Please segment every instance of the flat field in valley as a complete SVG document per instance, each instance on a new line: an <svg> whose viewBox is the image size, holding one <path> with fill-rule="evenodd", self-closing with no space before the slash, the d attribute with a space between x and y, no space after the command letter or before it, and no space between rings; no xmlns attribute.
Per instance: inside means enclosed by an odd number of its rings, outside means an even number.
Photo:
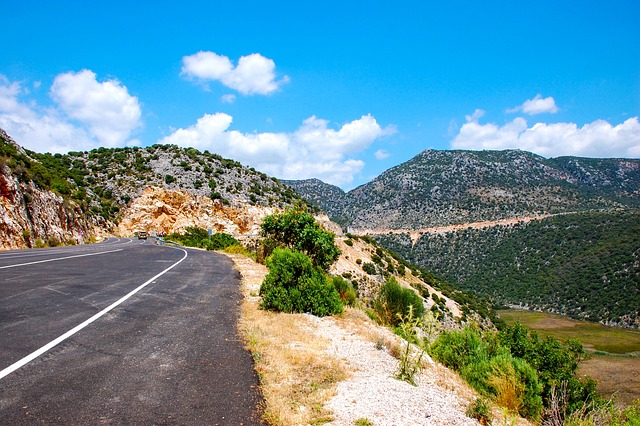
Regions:
<svg viewBox="0 0 640 426"><path fill-rule="evenodd" d="M640 331L609 327L600 324L583 321L577 321L559 315L523 310L499 310L499 315L509 324L519 321L522 325L537 331L542 337L551 336L562 341L571 338L579 339L591 355L590 359L583 362L578 373L594 378L599 383L599 389L603 396L608 397L615 394L618 402L625 405L636 399L640 399Z"/></svg>

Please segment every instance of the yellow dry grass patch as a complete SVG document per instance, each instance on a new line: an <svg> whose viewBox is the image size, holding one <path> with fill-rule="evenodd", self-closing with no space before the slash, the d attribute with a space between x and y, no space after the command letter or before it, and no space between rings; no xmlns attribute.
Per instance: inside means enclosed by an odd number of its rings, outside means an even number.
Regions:
<svg viewBox="0 0 640 426"><path fill-rule="evenodd" d="M347 377L346 370L340 362L326 354L327 341L313 333L314 326L306 315L274 313L260 309L258 293L260 284L267 272L266 268L243 256L237 255L230 255L243 275L242 290L245 297L242 308L242 315L239 327L247 348L253 355L266 405L264 411L264 419L271 425L302 425L323 423L331 419L331 413L322 407L334 395L337 383Z"/></svg>

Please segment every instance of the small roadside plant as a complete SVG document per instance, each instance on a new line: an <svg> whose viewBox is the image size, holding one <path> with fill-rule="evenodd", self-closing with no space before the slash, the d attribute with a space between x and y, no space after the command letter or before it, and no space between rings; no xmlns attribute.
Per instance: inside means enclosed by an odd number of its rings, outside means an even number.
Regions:
<svg viewBox="0 0 640 426"><path fill-rule="evenodd" d="M384 325L394 326L398 326L402 318L406 318L409 314L411 308L414 317L419 318L423 316L425 311L422 299L411 289L401 287L394 277L390 277L383 286L378 297L374 301L373 307L378 317L379 322Z"/></svg>
<svg viewBox="0 0 640 426"><path fill-rule="evenodd" d="M223 250L229 247L234 246L241 246L240 242L230 235L223 233L217 233L210 236L205 248L208 250Z"/></svg>
<svg viewBox="0 0 640 426"><path fill-rule="evenodd" d="M477 398L473 403L469 405L466 411L466 415L471 418L477 419L479 423L484 426L489 426L492 422L491 408L487 400L483 398Z"/></svg>
<svg viewBox="0 0 640 426"><path fill-rule="evenodd" d="M332 277L333 284L339 295L340 299L344 305L354 306L357 298L356 291L351 283L346 280L340 276Z"/></svg>
<svg viewBox="0 0 640 426"><path fill-rule="evenodd" d="M428 341L418 334L418 330L423 329L424 325L422 318L414 316L414 308L410 304L408 314L404 316L398 312L397 315L400 321L399 325L400 331L406 342L406 346L404 351L400 356L399 364L396 378L407 382L415 386L415 377L422 367L422 360L427 349Z"/></svg>
<svg viewBox="0 0 640 426"><path fill-rule="evenodd" d="M191 226L186 228L184 233L174 233L166 235L165 239L167 240L176 242L184 246L200 248L203 248L207 250L224 250L233 246L241 246L241 243L229 234L221 233L217 233L210 235L206 229L195 226Z"/></svg>

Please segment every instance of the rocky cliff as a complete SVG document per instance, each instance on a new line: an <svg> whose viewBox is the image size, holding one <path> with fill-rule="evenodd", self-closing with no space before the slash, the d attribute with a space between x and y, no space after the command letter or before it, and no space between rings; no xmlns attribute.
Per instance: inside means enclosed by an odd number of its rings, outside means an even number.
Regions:
<svg viewBox="0 0 640 426"><path fill-rule="evenodd" d="M32 180L25 181L19 178L19 167L10 167L11 164L0 156L0 249L18 249L49 245L57 245L61 243L72 244L81 243L92 236L101 232L97 225L86 217L77 204L58 195L51 191L40 188ZM10 137L0 129L0 138L22 155L27 155Z"/></svg>
<svg viewBox="0 0 640 426"><path fill-rule="evenodd" d="M246 205L244 208L227 206L218 200L180 190L168 190L156 187L147 187L140 196L133 200L123 211L117 230L123 236L130 235L139 230L145 230L149 232L165 233L182 232L188 227L195 226L229 234L241 239L258 236L262 219L276 210L272 207L267 207Z"/></svg>

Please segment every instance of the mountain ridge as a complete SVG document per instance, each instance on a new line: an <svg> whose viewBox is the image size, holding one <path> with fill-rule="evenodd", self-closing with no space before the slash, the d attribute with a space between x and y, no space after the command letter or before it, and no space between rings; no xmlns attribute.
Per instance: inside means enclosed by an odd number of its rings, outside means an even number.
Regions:
<svg viewBox="0 0 640 426"><path fill-rule="evenodd" d="M529 152L517 150L493 151L451 151L425 150L410 160L387 170L371 181L347 192L343 196L334 199L323 197L323 193L339 194L335 187L315 181L286 181L291 186L328 213L332 218L345 227L370 229L378 227L392 229L401 227L414 229L525 216L535 216L581 210L640 207L640 159L603 159L572 157L545 158Z"/></svg>

